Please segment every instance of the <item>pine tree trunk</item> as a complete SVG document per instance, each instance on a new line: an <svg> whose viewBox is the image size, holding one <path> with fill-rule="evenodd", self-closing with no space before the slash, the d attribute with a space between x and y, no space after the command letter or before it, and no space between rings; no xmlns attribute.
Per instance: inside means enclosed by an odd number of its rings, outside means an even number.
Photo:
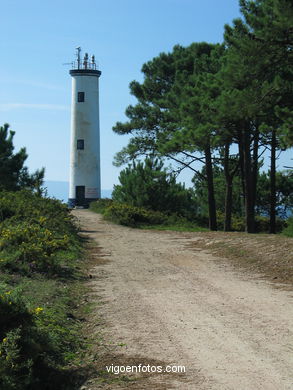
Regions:
<svg viewBox="0 0 293 390"><path fill-rule="evenodd" d="M226 184L225 206L225 216L224 227L224 231L231 231L232 206L232 200L233 202L232 195L233 188L232 185L232 177L229 170L229 152L230 146L229 142L226 142L225 146L224 165L225 180Z"/></svg>
<svg viewBox="0 0 293 390"><path fill-rule="evenodd" d="M250 143L250 130L243 128L242 132L243 136L243 146L244 168L245 195L245 221L246 229L245 229L247 233L254 233L255 231L254 205L253 198L253 177L251 160Z"/></svg>
<svg viewBox="0 0 293 390"><path fill-rule="evenodd" d="M259 130L257 125L256 127L254 137L253 148L253 152L252 171L252 204L253 210L255 210L256 200L257 179L258 177L258 161L259 141Z"/></svg>
<svg viewBox="0 0 293 390"><path fill-rule="evenodd" d="M242 194L242 205L241 203L242 209L241 211L244 215L245 213L245 184L244 165L244 154L243 137L241 129L239 129L238 132L238 146L239 154L240 174L241 178Z"/></svg>
<svg viewBox="0 0 293 390"><path fill-rule="evenodd" d="M276 233L276 131L274 130L272 131L271 150L271 159L270 180L270 227L269 231L272 235Z"/></svg>
<svg viewBox="0 0 293 390"><path fill-rule="evenodd" d="M208 145L205 149L206 174L207 176L208 197L209 217L209 226L210 230L215 231L217 230L217 226L216 209L214 193L213 174L213 172L211 154L210 146Z"/></svg>
<svg viewBox="0 0 293 390"><path fill-rule="evenodd" d="M230 177L227 181L226 179L226 186L225 205L225 216L224 227L224 231L231 231L232 208L232 203L233 187L231 178Z"/></svg>

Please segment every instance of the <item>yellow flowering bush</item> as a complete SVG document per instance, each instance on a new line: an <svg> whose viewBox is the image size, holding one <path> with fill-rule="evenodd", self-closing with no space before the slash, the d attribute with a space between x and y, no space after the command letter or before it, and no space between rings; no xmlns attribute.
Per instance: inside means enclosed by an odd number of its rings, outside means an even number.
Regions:
<svg viewBox="0 0 293 390"><path fill-rule="evenodd" d="M25 333L20 326L19 328L10 330L7 335L0 344L0 388L7 390L21 390L28 387L26 385L32 384L32 371L33 361L31 357L23 355L23 345L22 339Z"/></svg>
<svg viewBox="0 0 293 390"><path fill-rule="evenodd" d="M65 234L61 236L50 230L36 223L20 222L17 224L6 224L6 226L2 228L0 226L0 254L1 258L0 267L4 266L15 270L20 268L29 270L48 271L52 268L53 269L58 263L58 258L55 253L69 248L69 236Z"/></svg>
<svg viewBox="0 0 293 390"><path fill-rule="evenodd" d="M32 323L32 316L26 308L21 297L21 293L17 290L10 291L5 289L4 287L0 285L0 339L3 342L7 341L6 337L6 333L10 330L17 327L21 326L25 326Z"/></svg>
<svg viewBox="0 0 293 390"><path fill-rule="evenodd" d="M73 218L70 214L66 205L55 199L45 198L39 196L29 191L5 192L0 192L0 224L9 220L14 222L27 221L37 224L52 231L53 230L61 235L68 234L76 232L76 228L73 223Z"/></svg>
<svg viewBox="0 0 293 390"><path fill-rule="evenodd" d="M58 360L60 354L56 346L53 345L53 341L54 333L50 334L47 330L43 330L40 323L40 314L44 311L43 307L37 307L33 309L29 309L22 297L21 290L6 290L6 286L0 284L0 389L11 390L19 390L35 388L33 385L35 381L39 381L39 376L43 366L47 364L56 353Z"/></svg>
<svg viewBox="0 0 293 390"><path fill-rule="evenodd" d="M28 191L0 192L0 390L37 390L44 389L53 390L63 387L63 368L68 360L76 356L75 352L80 344L75 332L76 320L69 324L67 314L72 309L68 291L64 287L71 281L71 277L77 275L76 266L80 258L81 248L81 241L77 234L77 229L66 206L54 199L43 198Z"/></svg>
<svg viewBox="0 0 293 390"><path fill-rule="evenodd" d="M28 310L21 298L19 291L7 291L4 286L0 286L0 389L21 389L20 384L18 388L18 382L20 382L19 377L23 375L29 380L31 373L31 358L24 356L23 352L27 347L25 340L26 340L28 331L33 325L33 315Z"/></svg>
<svg viewBox="0 0 293 390"><path fill-rule="evenodd" d="M105 218L112 220L117 223L124 225L131 226L136 226L140 224L160 224L166 222L167 216L161 212L149 210L143 208L137 207L122 203L117 202L113 202L106 210L104 214Z"/></svg>

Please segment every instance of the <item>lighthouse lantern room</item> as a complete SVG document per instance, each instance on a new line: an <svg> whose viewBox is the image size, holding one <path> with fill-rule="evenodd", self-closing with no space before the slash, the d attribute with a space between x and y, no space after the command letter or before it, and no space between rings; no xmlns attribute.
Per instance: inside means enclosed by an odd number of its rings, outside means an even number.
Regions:
<svg viewBox="0 0 293 390"><path fill-rule="evenodd" d="M77 59L72 64L72 68L69 73L72 77L71 135L70 156L69 203L70 207L80 206L87 207L91 201L101 198L100 172L100 145L99 122L99 78L102 72L97 69L94 55L90 59L86 52L83 59L81 59L81 49L79 46L76 50Z"/></svg>

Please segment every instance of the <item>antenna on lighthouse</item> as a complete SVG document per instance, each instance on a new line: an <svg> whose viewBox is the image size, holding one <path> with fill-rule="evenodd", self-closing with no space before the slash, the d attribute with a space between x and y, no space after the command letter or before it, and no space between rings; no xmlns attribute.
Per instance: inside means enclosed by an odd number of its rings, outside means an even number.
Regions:
<svg viewBox="0 0 293 390"><path fill-rule="evenodd" d="M92 55L91 60L91 65L92 69L96 69L95 55Z"/></svg>
<svg viewBox="0 0 293 390"><path fill-rule="evenodd" d="M77 52L76 53L77 59L78 69L80 69L80 65L81 61L80 57L81 51L81 47L77 47L76 50Z"/></svg>

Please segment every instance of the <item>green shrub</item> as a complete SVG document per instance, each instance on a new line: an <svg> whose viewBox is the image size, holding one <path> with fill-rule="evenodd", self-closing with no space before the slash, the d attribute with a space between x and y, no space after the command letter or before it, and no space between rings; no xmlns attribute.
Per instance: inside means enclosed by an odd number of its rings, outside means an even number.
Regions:
<svg viewBox="0 0 293 390"><path fill-rule="evenodd" d="M119 179L120 184L114 186L112 197L114 201L127 204L132 206L161 212L169 214L173 213L177 213L185 217L189 214L193 214L195 210L193 199L193 194L191 190L187 189L180 183L176 183L176 178L174 174L169 173L164 166L163 162L158 159L146 158L144 162L138 161L130 164L120 172Z"/></svg>
<svg viewBox="0 0 293 390"><path fill-rule="evenodd" d="M10 330L0 345L0 388L7 390L19 390L28 389L32 385L33 379L33 369L32 371L33 360L29 358L27 360L23 355L21 345L22 333L21 328Z"/></svg>
<svg viewBox="0 0 293 390"><path fill-rule="evenodd" d="M166 215L160 212L148 210L146 209L132 206L122 203L117 202L113 202L105 211L104 215L106 219L108 219L119 224L133 227L137 226L141 224L162 224L166 222L168 218Z"/></svg>
<svg viewBox="0 0 293 390"><path fill-rule="evenodd" d="M113 201L112 199L106 198L104 199L100 199L96 201L91 202L90 205L90 209L95 212L99 213L104 214L104 213L108 207L112 205Z"/></svg>
<svg viewBox="0 0 293 390"><path fill-rule="evenodd" d="M40 224L24 222L21 222L16 225L11 223L6 225L5 227L0 227L0 268L6 268L14 271L23 270L27 271L34 270L44 272L49 272L56 271L59 259L56 253L61 250L69 249L69 239L68 235L58 236L55 232L41 226Z"/></svg>
<svg viewBox="0 0 293 390"><path fill-rule="evenodd" d="M41 381L41 367L46 366L46 354L53 350L49 346L47 337L39 331L36 325L36 318L42 312L42 308L38 307L31 310L30 311L21 297L21 292L16 290L7 290L3 284L0 288L0 388L7 390L16 390L31 389L34 383Z"/></svg>
<svg viewBox="0 0 293 390"><path fill-rule="evenodd" d="M102 199L91 203L90 208L92 211L103 214L105 218L119 224L134 227L142 225L146 227L151 225L155 226L159 224L162 229L166 224L166 228L171 227L179 229L184 228L185 230L192 229L192 230L197 229L200 224L196 218L191 219L174 213L168 214L152 210L134 206L128 204L115 201L111 199ZM200 218L201 226L207 226L208 222L206 218Z"/></svg>
<svg viewBox="0 0 293 390"><path fill-rule="evenodd" d="M69 384L72 378L67 378L63 367L75 357L75 353L82 343L77 331L79 327L78 322L74 320L68 321L68 314L72 309L72 283L66 287L65 282L73 281L72 276L77 277L76 262L81 252L81 244L74 221L65 205L56 200L41 197L28 191L0 192L0 380L0 390L51 390L72 388ZM1 285L1 280L7 283ZM59 378L64 375L63 381ZM48 275L55 277L49 279Z"/></svg>
<svg viewBox="0 0 293 390"><path fill-rule="evenodd" d="M40 223L44 226L61 234L72 232L76 232L76 229L73 223L73 218L70 214L68 208L58 200L49 198L44 198L28 191L22 190L24 191L10 192L0 192L0 223L8 219L12 219L14 221L30 221Z"/></svg>
<svg viewBox="0 0 293 390"><path fill-rule="evenodd" d="M293 237L293 217L290 217L287 221L287 227L283 230L283 234L289 237Z"/></svg>
<svg viewBox="0 0 293 390"><path fill-rule="evenodd" d="M264 233L268 233L270 229L270 218L268 217L260 216L256 216L255 219L255 224L256 232ZM286 221L279 218L276 218L276 232L278 233L282 231L287 225Z"/></svg>
<svg viewBox="0 0 293 390"><path fill-rule="evenodd" d="M73 219L68 212L67 207L60 202L53 199L46 199L26 191L20 191L15 193L4 192L0 193L0 227L0 269L12 272L19 272L28 273L32 271L52 273L56 273L61 266L64 256L69 259L71 254L79 255L80 245L76 228L73 223Z"/></svg>
<svg viewBox="0 0 293 390"><path fill-rule="evenodd" d="M244 231L245 229L245 221L244 217L241 217L236 215L232 215L231 222L231 227L232 231ZM220 230L224 230L224 228L225 214L222 212L218 210L217 213L217 217L218 229Z"/></svg>
<svg viewBox="0 0 293 390"><path fill-rule="evenodd" d="M29 304L23 296L21 289L8 289L8 286L0 285L0 390L46 390L64 389L63 385L56 383L56 374L72 357L81 345L80 338L77 329L68 324L68 303L50 305L45 307ZM63 291L55 291L62 296Z"/></svg>
<svg viewBox="0 0 293 390"><path fill-rule="evenodd" d="M255 229L257 233L267 233L269 232L270 224L270 220L268 217L262 216L256 216L255 219ZM245 217L235 216L237 215L232 215L231 225L232 229L232 231L245 231ZM219 211L217 211L217 217L218 227L219 231L224 229L224 224L225 214ZM286 226L286 221L279 218L277 218L276 221L276 230L277 232L281 232Z"/></svg>
<svg viewBox="0 0 293 390"><path fill-rule="evenodd" d="M32 323L32 315L28 312L26 307L23 302L18 292L14 290L8 290L8 287L1 285L0 288L0 339L2 340L7 332L14 328L18 328L20 326L30 326Z"/></svg>

